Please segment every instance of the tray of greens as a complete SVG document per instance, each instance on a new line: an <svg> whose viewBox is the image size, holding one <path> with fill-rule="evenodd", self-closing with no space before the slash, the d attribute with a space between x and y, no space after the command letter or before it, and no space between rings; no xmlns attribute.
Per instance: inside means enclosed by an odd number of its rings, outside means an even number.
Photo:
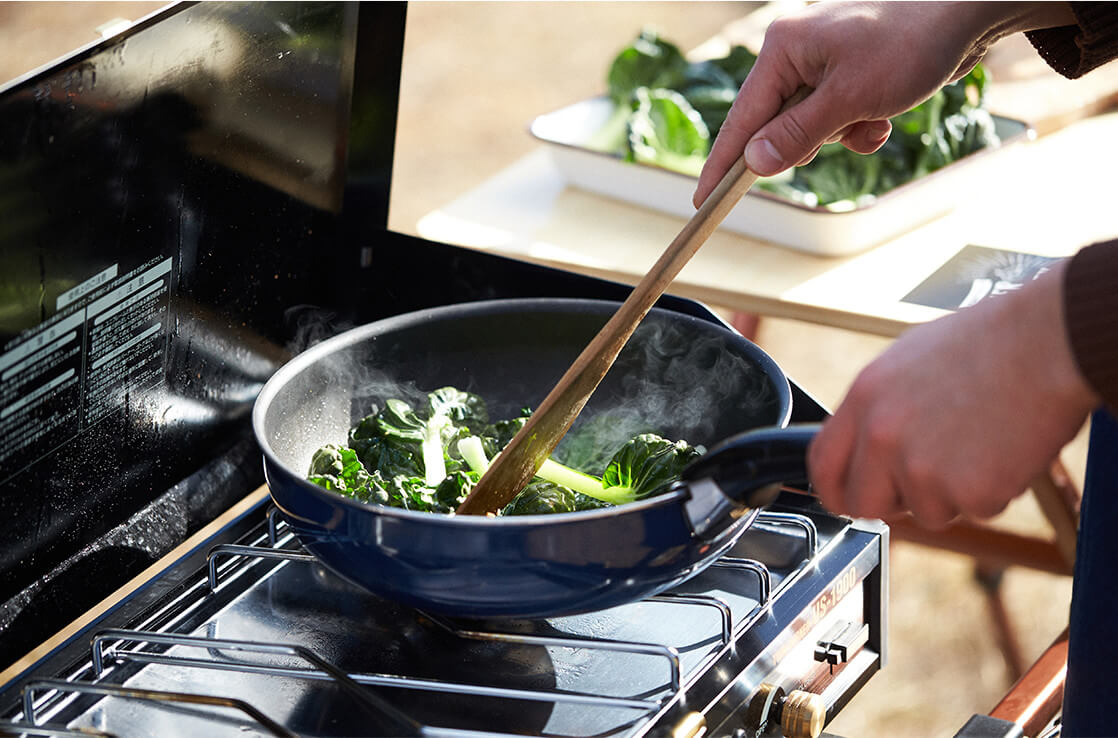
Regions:
<svg viewBox="0 0 1118 738"><path fill-rule="evenodd" d="M436 513L451 513L462 503L494 457L509 443L531 414L526 407L515 417L491 422L485 401L480 396L448 386L427 393L427 403L416 409L402 399L388 399L351 427L345 447L329 443L314 453L307 478L312 483L362 502ZM653 433L639 433L606 458L601 447L580 442L576 432L540 469L537 477L500 511L499 515L543 514L596 509L643 499L667 492L688 463L699 457L703 450L684 441L673 442ZM559 457L578 468L559 462Z"/></svg>
<svg viewBox="0 0 1118 738"><path fill-rule="evenodd" d="M980 64L960 81L946 86L922 104L892 119L894 133L876 154L860 156L837 144L825 145L811 163L760 181L724 223L731 230L807 251L835 254L863 250L945 213L981 185L978 165L1008 144L1026 140L1033 134L1025 123L993 115L984 106L988 76ZM553 146L554 160L561 173L576 186L683 216L693 213L690 198L709 149L756 57L744 46L734 45L721 57L690 61L675 44L646 28L614 58L606 73L608 93L538 117L530 128L535 137Z"/></svg>

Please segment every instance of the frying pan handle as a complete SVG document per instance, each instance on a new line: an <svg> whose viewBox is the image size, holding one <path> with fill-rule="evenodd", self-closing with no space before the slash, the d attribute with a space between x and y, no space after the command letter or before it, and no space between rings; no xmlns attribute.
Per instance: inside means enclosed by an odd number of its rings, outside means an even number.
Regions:
<svg viewBox="0 0 1118 738"><path fill-rule="evenodd" d="M821 427L817 424L796 424L781 428L765 428L741 433L718 444L684 470L680 478L690 491L690 499L685 503L686 513L693 531L700 536L708 538L724 529L729 522L753 509L765 506L774 501L783 485L807 485L806 451Z"/></svg>

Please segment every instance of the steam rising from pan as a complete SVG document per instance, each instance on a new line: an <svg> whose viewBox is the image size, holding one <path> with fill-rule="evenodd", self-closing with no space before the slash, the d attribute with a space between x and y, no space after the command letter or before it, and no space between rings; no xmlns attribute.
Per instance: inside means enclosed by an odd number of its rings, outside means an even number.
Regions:
<svg viewBox="0 0 1118 738"><path fill-rule="evenodd" d="M414 404L425 399L427 390L417 388L414 382L402 381L388 370L382 369L353 352L334 352L323 359L324 364L330 368L330 375L335 383L352 388L352 396L357 414L353 419L366 415L373 404L381 405L386 398L399 398ZM294 356L322 342L354 327L351 322L340 320L336 313L311 305L299 305L287 309L284 317L292 338L287 344L288 353ZM345 438L340 438L335 442L342 442Z"/></svg>
<svg viewBox="0 0 1118 738"><path fill-rule="evenodd" d="M543 299L466 304L399 316L345 332L291 363L299 371L284 391L286 401L269 408L268 426L273 429L274 450L295 473L304 474L313 451L327 443L344 443L351 424L393 396L419 407L429 391L449 384L483 396L494 419L514 417L522 407L536 407L616 308L616 304L596 301ZM758 365L758 351L738 335L706 321L654 309L637 330L559 448L558 458L595 472L594 460L608 457L631 436L647 431L708 446L739 431L782 422L782 394L776 383L785 381ZM330 327L304 313L296 324L306 339L330 332Z"/></svg>
<svg viewBox="0 0 1118 738"><path fill-rule="evenodd" d="M653 320L639 326L600 388L574 426L584 444L586 434L593 434L597 445L609 454L637 433L651 431L679 440L710 444L738 430L727 430L727 420L735 417L746 426L772 408L777 399L771 381L749 358L727 350L726 337L718 334L696 333L692 324ZM608 422L594 422L597 417L608 418ZM560 447L560 457L566 451L565 444Z"/></svg>

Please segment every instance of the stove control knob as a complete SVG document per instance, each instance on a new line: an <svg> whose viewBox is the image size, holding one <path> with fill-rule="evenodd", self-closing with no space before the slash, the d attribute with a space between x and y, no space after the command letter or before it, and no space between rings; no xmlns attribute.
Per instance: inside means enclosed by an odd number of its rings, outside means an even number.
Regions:
<svg viewBox="0 0 1118 738"><path fill-rule="evenodd" d="M793 690L786 695L781 705L779 721L782 727L785 738L817 738L822 732L826 718L826 704L822 697L814 693L798 690Z"/></svg>

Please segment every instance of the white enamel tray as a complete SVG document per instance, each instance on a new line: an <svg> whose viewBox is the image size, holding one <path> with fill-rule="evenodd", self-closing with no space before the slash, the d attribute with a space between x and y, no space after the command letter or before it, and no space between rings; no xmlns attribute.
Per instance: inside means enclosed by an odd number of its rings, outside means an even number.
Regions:
<svg viewBox="0 0 1118 738"><path fill-rule="evenodd" d="M1035 137L1031 127L1020 121L993 116L1002 146L985 149L890 191L863 206L841 212L805 205L765 191L751 190L724 221L722 227L741 234L807 252L834 256L855 253L887 241L945 214L970 197L982 196L986 167L995 166L1016 145ZM695 213L691 201L697 179L652 165L623 161L619 156L590 149L585 144L610 116L614 108L607 96L589 99L537 117L529 127L533 136L550 146L555 164L565 179L580 188L686 218Z"/></svg>

